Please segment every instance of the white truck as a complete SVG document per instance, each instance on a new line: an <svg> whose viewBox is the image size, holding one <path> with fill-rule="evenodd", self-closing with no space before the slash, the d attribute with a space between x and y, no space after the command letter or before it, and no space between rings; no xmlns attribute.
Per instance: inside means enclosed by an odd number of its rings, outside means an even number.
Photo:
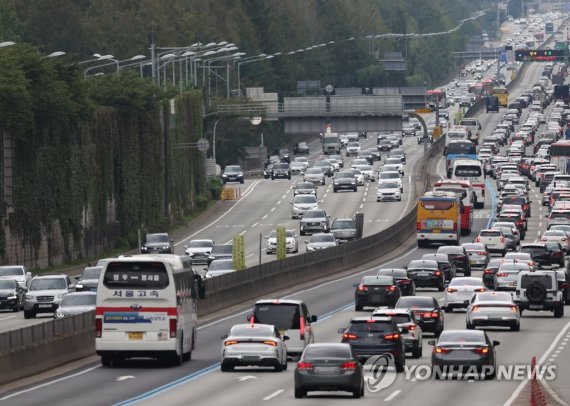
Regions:
<svg viewBox="0 0 570 406"><path fill-rule="evenodd" d="M323 139L323 154L340 154L341 144L340 138L338 133L325 133Z"/></svg>

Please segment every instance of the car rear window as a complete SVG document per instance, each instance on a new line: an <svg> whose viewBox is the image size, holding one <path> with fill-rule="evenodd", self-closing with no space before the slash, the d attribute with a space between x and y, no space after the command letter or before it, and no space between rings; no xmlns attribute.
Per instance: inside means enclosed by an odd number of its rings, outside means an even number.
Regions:
<svg viewBox="0 0 570 406"><path fill-rule="evenodd" d="M493 231L489 230L487 231L482 231L480 232L480 236L487 237L500 237L501 233L499 230Z"/></svg>
<svg viewBox="0 0 570 406"><path fill-rule="evenodd" d="M148 261L134 262L129 262L115 261L108 264L104 274L103 285L110 289L150 289L154 290L165 289L169 284L169 277L165 265L161 262Z"/></svg>
<svg viewBox="0 0 570 406"><path fill-rule="evenodd" d="M301 315L299 305L295 304L275 303L265 303L261 304L256 304L254 310L254 323L275 325L279 329L300 329L300 319Z"/></svg>
<svg viewBox="0 0 570 406"><path fill-rule="evenodd" d="M391 276L365 276L367 277L363 277L361 282L363 285L374 286L384 286L391 285L395 282L393 282L393 277Z"/></svg>
<svg viewBox="0 0 570 406"><path fill-rule="evenodd" d="M409 309L418 308L433 308L434 306L433 298L427 297L402 297L397 303L395 307L398 308L411 308Z"/></svg>
<svg viewBox="0 0 570 406"><path fill-rule="evenodd" d="M360 321L356 322L351 322L348 328L348 331L355 332L360 332L364 333L369 332L389 332L394 331L394 327L391 323L384 321L377 321L373 322L365 321Z"/></svg>
<svg viewBox="0 0 570 406"><path fill-rule="evenodd" d="M349 346L322 346L308 346L304 353L303 359L308 359L331 358L350 358L352 357Z"/></svg>

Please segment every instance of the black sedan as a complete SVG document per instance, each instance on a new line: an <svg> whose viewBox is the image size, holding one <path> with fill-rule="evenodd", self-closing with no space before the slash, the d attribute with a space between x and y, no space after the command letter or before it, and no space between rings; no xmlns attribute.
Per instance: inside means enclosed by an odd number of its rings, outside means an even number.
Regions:
<svg viewBox="0 0 570 406"><path fill-rule="evenodd" d="M470 263L469 256L465 248L460 246L440 246L437 251L438 254L447 254L449 259L455 266L457 272L462 272L464 276L471 276L471 267Z"/></svg>
<svg viewBox="0 0 570 406"><path fill-rule="evenodd" d="M364 276L360 282L353 285L356 288L355 293L355 310L360 311L367 306L375 307L384 306L393 307L399 299L401 295L400 289L395 281L393 276Z"/></svg>
<svg viewBox="0 0 570 406"><path fill-rule="evenodd" d="M437 288L439 292L445 289L444 283L445 279L444 273L440 269L437 261L433 260L425 260L411 260L407 268L409 278L412 279L417 287L430 287Z"/></svg>
<svg viewBox="0 0 570 406"><path fill-rule="evenodd" d="M432 354L432 372L436 379L440 379L453 374L467 375L477 377L483 376L486 379L493 379L496 374L496 358L495 347L499 345L500 341L491 341L484 330L446 330L441 335L438 340L431 340L427 343L434 346Z"/></svg>
<svg viewBox="0 0 570 406"><path fill-rule="evenodd" d="M407 297L401 297L394 307L397 308L406 308L411 310L417 323L421 328L423 332L432 332L438 338L444 329L444 315L440 306L436 299L432 297L422 296L409 296Z"/></svg>
<svg viewBox="0 0 570 406"><path fill-rule="evenodd" d="M403 372L405 363L405 348L403 334L408 334L408 330L404 328L400 329L395 320L391 317L373 316L371 317L353 317L350 322L347 328L338 330L342 337L342 343L349 343L354 353L359 360L364 363L369 358L386 354L393 355L396 372Z"/></svg>
<svg viewBox="0 0 570 406"><path fill-rule="evenodd" d="M23 305L23 296L27 289L19 286L18 282L16 280L8 279L0 279L0 309L7 309L12 311L17 312L22 309Z"/></svg>
<svg viewBox="0 0 570 406"><path fill-rule="evenodd" d="M421 259L426 260L433 260L437 261L439 269L444 273L444 277L446 282L451 281L456 275L456 270L455 265L451 262L446 254L441 254L431 253L429 254L424 254Z"/></svg>
<svg viewBox="0 0 570 406"><path fill-rule="evenodd" d="M364 395L364 380L362 367L352 350L349 344L343 343L323 343L319 344L310 344L306 347L301 356L294 373L295 391L295 398L302 398L306 396L308 391L347 391L352 393L354 398L359 398Z"/></svg>
<svg viewBox="0 0 570 406"><path fill-rule="evenodd" d="M402 296L415 296L416 292L416 289L414 281L408 277L408 272L404 269L379 269L376 276L392 276L397 285L399 286Z"/></svg>

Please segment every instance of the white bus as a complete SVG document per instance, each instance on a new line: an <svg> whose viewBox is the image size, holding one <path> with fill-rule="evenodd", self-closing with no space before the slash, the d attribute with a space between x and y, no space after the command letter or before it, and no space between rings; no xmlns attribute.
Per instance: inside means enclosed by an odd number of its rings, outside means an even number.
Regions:
<svg viewBox="0 0 570 406"><path fill-rule="evenodd" d="M197 321L196 300L204 297L204 288L202 278L193 271L187 258L169 254L153 254L128 256L102 261L103 267L98 284L96 314L96 336L95 345L97 355L101 356L102 366L119 366L124 359L138 357L150 357L168 361L175 365L179 365L185 360L190 360L196 339Z"/></svg>
<svg viewBox="0 0 570 406"><path fill-rule="evenodd" d="M452 176L452 180L463 180L470 181L474 192L475 192L475 198L473 204L474 208L483 208L485 200L485 176L481 162L477 160L456 160L453 165Z"/></svg>

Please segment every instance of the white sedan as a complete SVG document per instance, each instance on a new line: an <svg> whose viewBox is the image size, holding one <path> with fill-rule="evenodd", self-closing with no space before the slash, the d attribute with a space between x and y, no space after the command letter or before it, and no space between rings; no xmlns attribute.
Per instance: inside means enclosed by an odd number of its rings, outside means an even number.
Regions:
<svg viewBox="0 0 570 406"><path fill-rule="evenodd" d="M404 165L401 160L400 158L387 158L385 161L383 166L386 167L396 168L396 169L403 177L404 173Z"/></svg>
<svg viewBox="0 0 570 406"><path fill-rule="evenodd" d="M298 238L294 230L286 230L285 235L286 253L298 253ZM272 231L266 238L267 239L266 254L277 253L277 235L276 231Z"/></svg>
<svg viewBox="0 0 570 406"><path fill-rule="evenodd" d="M391 180L387 180L382 182L379 182L377 190L377 202L389 200L401 201L401 196L400 185L396 182Z"/></svg>
<svg viewBox="0 0 570 406"><path fill-rule="evenodd" d="M509 327L513 331L520 331L520 313L518 307L514 302L510 293L506 292L483 292L475 295L467 309L466 316L466 325L467 329L472 329L478 326L504 326Z"/></svg>
<svg viewBox="0 0 570 406"><path fill-rule="evenodd" d="M232 327L229 334L222 336L223 343L221 353L221 372L227 372L231 371L238 366L262 366L273 367L277 373L287 369L287 348L284 342L290 338L286 336L281 336L277 328L273 325L257 324L239 324Z"/></svg>
<svg viewBox="0 0 570 406"><path fill-rule="evenodd" d="M401 192L403 192L403 183L401 178L399 172L395 171L381 171L379 174L378 181L380 182L389 181L393 181L397 183L398 183Z"/></svg>
<svg viewBox="0 0 570 406"><path fill-rule="evenodd" d="M565 253L568 253L570 249L570 241L565 231L553 229L544 232L539 240L545 242L550 241L554 241L559 242L563 249Z"/></svg>
<svg viewBox="0 0 570 406"><path fill-rule="evenodd" d="M451 312L457 308L467 308L474 294L478 292L484 292L486 289L481 278L479 277L457 277L452 279L448 287L445 292L444 301L444 306L445 312Z"/></svg>
<svg viewBox="0 0 570 406"><path fill-rule="evenodd" d="M353 166L353 168L359 170L363 175L365 180L367 180L373 183L376 179L376 175L374 170L372 166L367 164L365 165L359 165Z"/></svg>

